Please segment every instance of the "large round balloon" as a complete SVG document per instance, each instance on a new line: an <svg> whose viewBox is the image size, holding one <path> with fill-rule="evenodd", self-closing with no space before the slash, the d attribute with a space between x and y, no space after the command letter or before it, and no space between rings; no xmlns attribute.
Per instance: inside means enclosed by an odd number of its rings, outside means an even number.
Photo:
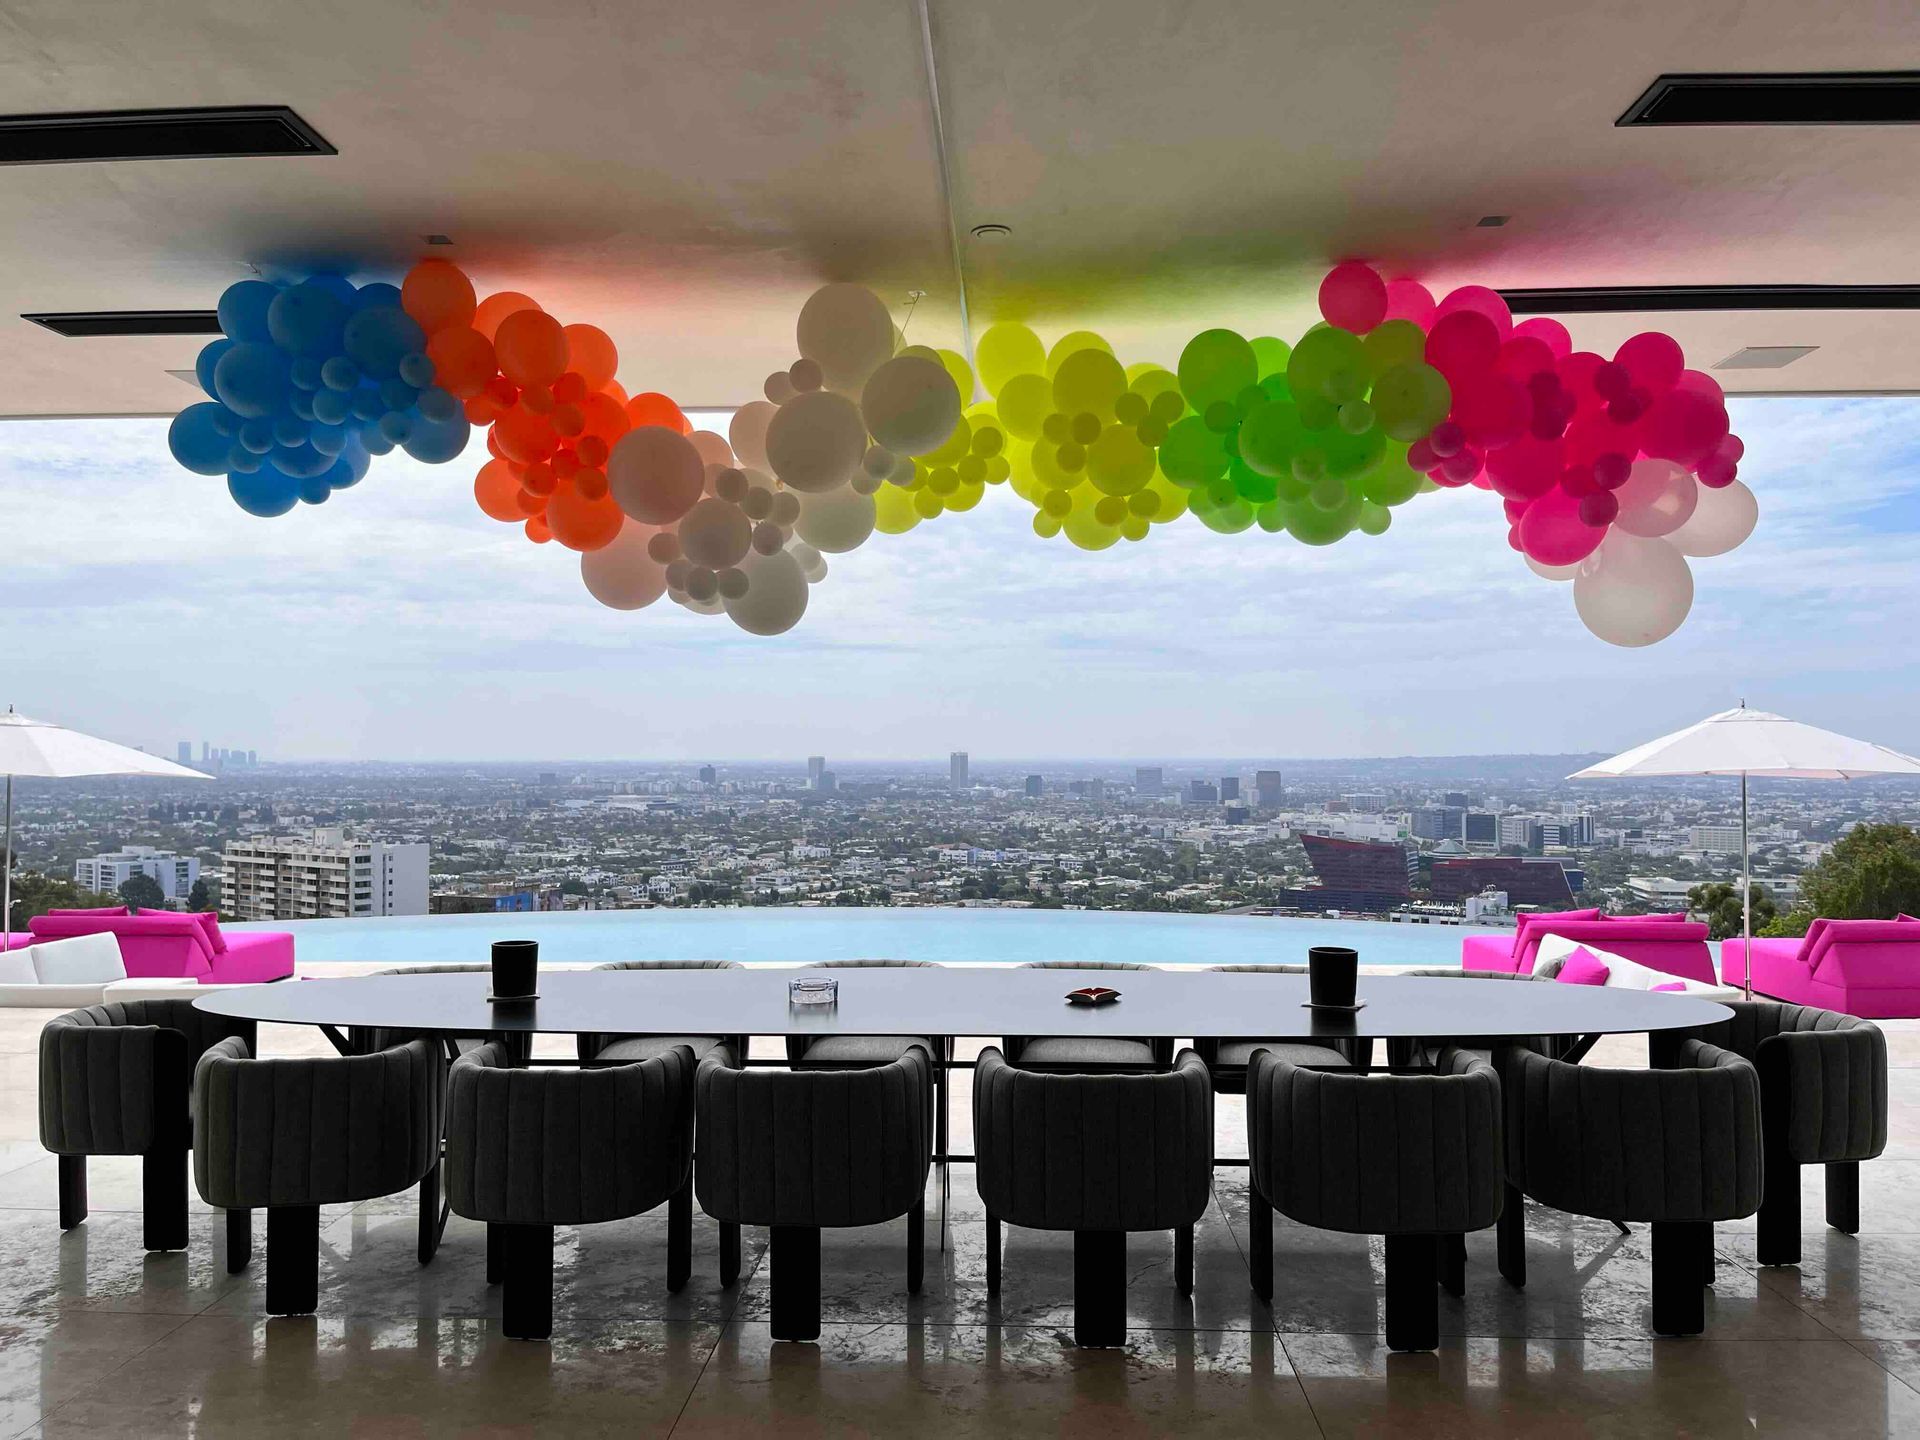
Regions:
<svg viewBox="0 0 1920 1440"><path fill-rule="evenodd" d="M268 310L268 329L273 343L291 354L321 357L331 356L341 349L345 325L350 315L349 306L327 287L310 281L278 291Z"/></svg>
<svg viewBox="0 0 1920 1440"><path fill-rule="evenodd" d="M805 493L817 493L834 489L849 479L864 457L867 446L867 434L860 410L844 395L826 390L803 393L779 408L770 421L765 436L765 455L775 475L789 488Z"/></svg>
<svg viewBox="0 0 1920 1440"><path fill-rule="evenodd" d="M168 442L170 451L176 461L191 472L206 476L216 476L228 473L228 457L233 443L230 417L221 405L209 401L190 406L178 413L169 427Z"/></svg>
<svg viewBox="0 0 1920 1440"><path fill-rule="evenodd" d="M677 534L683 553L693 564L716 570L738 565L751 548L752 524L739 507L722 499L709 497L699 500L679 522Z"/></svg>
<svg viewBox="0 0 1920 1440"><path fill-rule="evenodd" d="M894 325L885 304L865 286L838 282L818 289L805 303L796 322L796 344L802 357L817 363L826 384L837 390L856 393L874 371L894 353Z"/></svg>
<svg viewBox="0 0 1920 1440"><path fill-rule="evenodd" d="M637 610L652 604L666 592L665 568L648 555L648 542L657 532L653 527L627 518L616 537L604 547L581 554L581 571L584 584L591 595L605 607L622 610Z"/></svg>
<svg viewBox="0 0 1920 1440"><path fill-rule="evenodd" d="M779 408L766 400L755 400L740 406L735 412L729 424L728 437L733 450L743 466L764 471L772 470L766 454L766 435L768 427Z"/></svg>
<svg viewBox="0 0 1920 1440"><path fill-rule="evenodd" d="M974 359L981 381L990 395L998 396L1007 383L1016 376L1024 374L1043 375L1046 359L1045 348L1035 333L1025 325L1002 322L989 327L976 342Z"/></svg>
<svg viewBox="0 0 1920 1440"><path fill-rule="evenodd" d="M1716 490L1697 486L1697 503L1685 521L1668 534L1667 541L1682 554L1702 558L1727 553L1745 541L1756 527L1758 516L1757 501L1751 490L1740 481L1736 480Z"/></svg>
<svg viewBox="0 0 1920 1440"><path fill-rule="evenodd" d="M961 412L961 396L952 376L941 363L914 355L899 355L882 363L867 380L861 392L860 413L873 440L896 454L921 455L936 450L952 433Z"/></svg>
<svg viewBox="0 0 1920 1440"><path fill-rule="evenodd" d="M1632 463L1626 482L1612 493L1620 507L1614 523L1625 532L1647 538L1666 537L1684 525L1695 509L1701 488L1689 472L1673 462L1647 457Z"/></svg>
<svg viewBox="0 0 1920 1440"><path fill-rule="evenodd" d="M769 554L750 553L738 568L746 577L748 588L744 595L723 600L725 611L739 628L756 635L769 636L784 633L800 621L807 607L808 585L800 564L790 552L782 549Z"/></svg>
<svg viewBox="0 0 1920 1440"><path fill-rule="evenodd" d="M253 473L234 473L229 476L228 487L231 497L242 510L259 517L272 517L285 514L292 510L300 499L300 482L280 472L270 465L263 465Z"/></svg>
<svg viewBox="0 0 1920 1440"><path fill-rule="evenodd" d="M875 528L877 515L874 496L860 494L849 486L822 493L803 495L800 500L800 513L794 529L800 538L818 550L830 553L849 553L865 542Z"/></svg>
<svg viewBox="0 0 1920 1440"><path fill-rule="evenodd" d="M439 258L419 262L404 278L401 288L401 306L430 336L450 328L469 328L476 314L476 293L468 277L451 262Z"/></svg>
<svg viewBox="0 0 1920 1440"><path fill-rule="evenodd" d="M270 343L239 342L219 357L214 374L216 396L235 414L248 419L271 415L285 402L290 386L289 365L285 356Z"/></svg>
<svg viewBox="0 0 1920 1440"><path fill-rule="evenodd" d="M1638 537L1615 530L1573 580L1577 614L1592 634L1609 643L1625 647L1647 646L1671 635L1686 619L1694 594L1693 578L1684 556L1667 540Z"/></svg>
<svg viewBox="0 0 1920 1440"><path fill-rule="evenodd" d="M687 438L663 426L643 426L627 433L611 448L606 467L609 493L622 510L633 519L652 525L669 525L683 517L703 495L705 467L698 452Z"/></svg>

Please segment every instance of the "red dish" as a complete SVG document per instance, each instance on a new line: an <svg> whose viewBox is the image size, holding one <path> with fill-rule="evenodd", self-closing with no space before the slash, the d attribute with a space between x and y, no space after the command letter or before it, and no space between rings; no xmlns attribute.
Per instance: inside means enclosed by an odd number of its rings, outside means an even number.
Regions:
<svg viewBox="0 0 1920 1440"><path fill-rule="evenodd" d="M1068 992L1065 998L1070 1004L1093 1006L1115 1002L1120 998L1121 992L1104 986L1090 986Z"/></svg>

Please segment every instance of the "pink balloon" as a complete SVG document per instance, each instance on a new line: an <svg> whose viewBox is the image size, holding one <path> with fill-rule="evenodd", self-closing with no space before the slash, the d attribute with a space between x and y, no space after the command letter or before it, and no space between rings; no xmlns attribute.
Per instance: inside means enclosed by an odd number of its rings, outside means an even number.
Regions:
<svg viewBox="0 0 1920 1440"><path fill-rule="evenodd" d="M1600 491L1601 487L1590 463L1581 462L1567 466L1559 478L1559 488L1567 495L1577 500Z"/></svg>
<svg viewBox="0 0 1920 1440"><path fill-rule="evenodd" d="M1581 519L1580 502L1556 489L1530 504L1518 527L1521 544L1526 554L1543 565L1571 565L1583 560L1597 548L1606 533L1605 527L1589 525Z"/></svg>
<svg viewBox="0 0 1920 1440"><path fill-rule="evenodd" d="M1388 315L1388 292L1386 284L1370 266L1356 261L1348 261L1335 266L1320 283L1318 298L1320 311L1329 324L1357 334L1364 334L1382 322Z"/></svg>
<svg viewBox="0 0 1920 1440"><path fill-rule="evenodd" d="M1737 464L1744 456L1744 442L1736 435L1730 433L1716 446L1715 454Z"/></svg>
<svg viewBox="0 0 1920 1440"><path fill-rule="evenodd" d="M1692 469L1714 451L1730 429L1723 405L1698 392L1676 388L1655 402L1639 426L1640 446L1647 455L1670 460Z"/></svg>
<svg viewBox="0 0 1920 1440"><path fill-rule="evenodd" d="M1404 319L1412 321L1424 329L1429 328L1434 317L1435 301L1426 286L1407 277L1386 281L1387 306L1385 314L1387 319Z"/></svg>
<svg viewBox="0 0 1920 1440"><path fill-rule="evenodd" d="M1600 456L1610 453L1624 455L1630 459L1638 455L1642 447L1639 429L1620 424L1604 411L1580 413L1568 428L1565 438L1569 463L1593 464Z"/></svg>
<svg viewBox="0 0 1920 1440"><path fill-rule="evenodd" d="M1510 498L1503 500L1503 510L1510 525L1518 524L1524 514L1527 507L1527 502Z"/></svg>
<svg viewBox="0 0 1920 1440"><path fill-rule="evenodd" d="M1546 344L1556 361L1565 359L1574 352L1570 334L1564 325L1550 317L1536 316L1515 325L1512 332L1512 338L1539 339Z"/></svg>
<svg viewBox="0 0 1920 1440"><path fill-rule="evenodd" d="M1578 410L1587 413L1597 412L1603 407L1604 401L1595 390L1593 384L1594 377L1606 361L1597 353L1577 350L1558 363L1557 372L1563 388L1575 398Z"/></svg>
<svg viewBox="0 0 1920 1440"><path fill-rule="evenodd" d="M1700 462L1697 473L1700 485L1713 489L1721 489L1732 483L1737 473L1737 462L1726 459L1717 451Z"/></svg>
<svg viewBox="0 0 1920 1440"><path fill-rule="evenodd" d="M1442 461L1440 469L1455 485L1463 485L1472 482L1481 472L1483 462L1481 456L1472 449L1464 449Z"/></svg>
<svg viewBox="0 0 1920 1440"><path fill-rule="evenodd" d="M1563 447L1559 441L1544 441L1527 435L1487 454L1487 474L1493 489L1511 501L1528 502L1558 486L1564 466Z"/></svg>
<svg viewBox="0 0 1920 1440"><path fill-rule="evenodd" d="M1685 368L1683 351L1677 341L1662 332L1649 331L1636 334L1623 343L1616 352L1615 361L1629 372L1634 384L1657 396L1673 387Z"/></svg>
<svg viewBox="0 0 1920 1440"><path fill-rule="evenodd" d="M1613 522L1619 512L1619 504L1614 494L1605 490L1582 497L1579 503L1579 516L1583 524L1602 529Z"/></svg>
<svg viewBox="0 0 1920 1440"><path fill-rule="evenodd" d="M1437 468L1444 458L1433 446L1430 436L1414 442L1409 446L1406 459L1409 468L1424 472ZM1457 453L1457 448L1448 454Z"/></svg>
<svg viewBox="0 0 1920 1440"><path fill-rule="evenodd" d="M1464 433L1456 423L1450 420L1442 420L1430 433L1425 443L1429 445L1434 456L1443 459L1458 453L1466 444Z"/></svg>
<svg viewBox="0 0 1920 1440"><path fill-rule="evenodd" d="M1703 372L1689 369L1682 371L1673 388L1706 396L1724 404L1724 392L1718 381Z"/></svg>
<svg viewBox="0 0 1920 1440"><path fill-rule="evenodd" d="M1441 300L1436 307L1435 323L1451 314L1463 312L1479 313L1493 323L1501 340L1505 340L1512 331L1513 325L1511 313L1504 299L1495 291L1487 287L1470 285L1457 288Z"/></svg>
<svg viewBox="0 0 1920 1440"><path fill-rule="evenodd" d="M1523 388L1511 379L1496 373L1478 375L1461 382L1454 391L1452 417L1472 446L1489 451L1508 445L1526 434L1532 417L1532 406Z"/></svg>
<svg viewBox="0 0 1920 1440"><path fill-rule="evenodd" d="M1500 373L1524 382L1536 374L1555 375L1556 357L1544 340L1530 336L1516 335L1501 345L1496 365Z"/></svg>
<svg viewBox="0 0 1920 1440"><path fill-rule="evenodd" d="M1436 319L1425 346L1425 360L1457 387L1462 379L1490 370L1498 358L1501 340L1497 329L1491 320L1475 311L1462 310Z"/></svg>

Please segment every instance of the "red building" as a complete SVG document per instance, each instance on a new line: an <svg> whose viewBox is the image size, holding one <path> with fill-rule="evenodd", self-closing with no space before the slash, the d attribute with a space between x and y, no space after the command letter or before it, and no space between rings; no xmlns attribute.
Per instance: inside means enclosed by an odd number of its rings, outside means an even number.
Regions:
<svg viewBox="0 0 1920 1440"><path fill-rule="evenodd" d="M1410 898L1416 868L1415 851L1399 842L1370 842L1307 834L1300 837L1319 882L1326 889L1402 899Z"/></svg>
<svg viewBox="0 0 1920 1440"><path fill-rule="evenodd" d="M1431 893L1436 901L1457 902L1488 889L1506 891L1510 905L1561 909L1570 908L1574 897L1565 870L1557 861L1513 856L1482 856L1433 860L1431 871Z"/></svg>

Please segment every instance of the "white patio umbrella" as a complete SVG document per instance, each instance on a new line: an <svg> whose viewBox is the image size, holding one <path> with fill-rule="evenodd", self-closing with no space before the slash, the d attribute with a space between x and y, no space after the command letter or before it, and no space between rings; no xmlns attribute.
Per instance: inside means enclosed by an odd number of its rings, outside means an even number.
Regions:
<svg viewBox="0 0 1920 1440"><path fill-rule="evenodd" d="M60 778L99 775L144 775L182 779L207 780L213 777L150 754L19 714L10 706L0 718L0 774L5 775L5 833L3 877L0 881L0 951L10 943L13 806L14 777Z"/></svg>
<svg viewBox="0 0 1920 1440"><path fill-rule="evenodd" d="M1716 714L1690 727L1649 742L1572 775L1569 779L1736 775L1740 777L1742 860L1743 952L1746 997L1751 1000L1751 889L1748 832L1748 777L1844 780L1880 775L1920 775L1920 760L1880 745L1854 739L1766 712L1747 709L1743 701L1741 707Z"/></svg>

